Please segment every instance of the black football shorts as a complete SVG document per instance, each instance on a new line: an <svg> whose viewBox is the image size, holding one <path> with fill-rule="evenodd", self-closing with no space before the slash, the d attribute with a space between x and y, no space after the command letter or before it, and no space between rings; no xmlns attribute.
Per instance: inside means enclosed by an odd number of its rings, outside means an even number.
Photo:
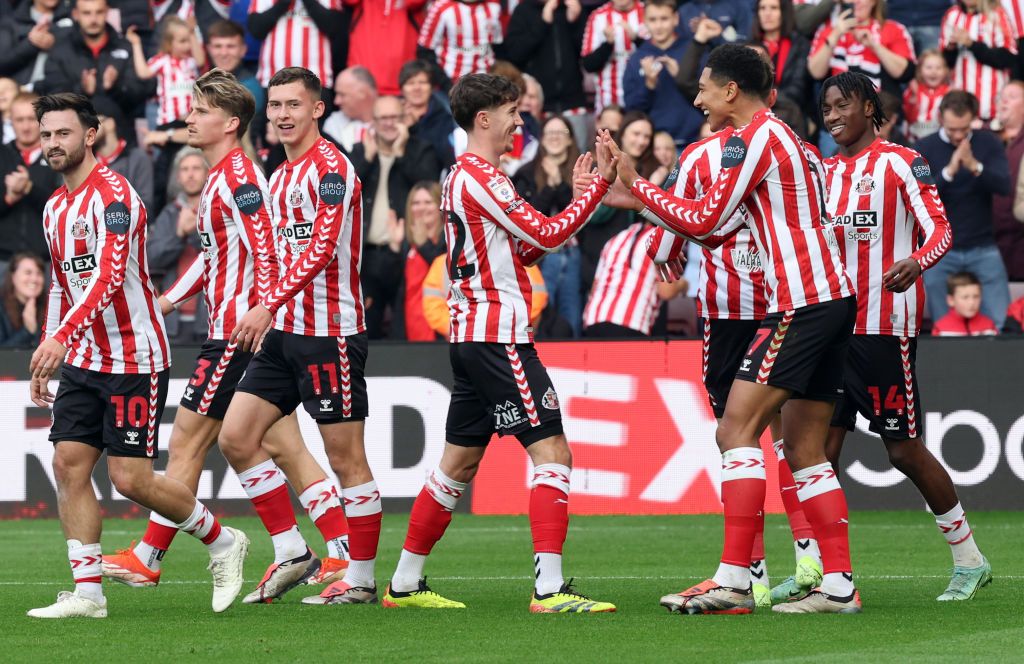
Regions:
<svg viewBox="0 0 1024 664"><path fill-rule="evenodd" d="M916 372L916 338L876 335L852 335L844 375L845 390L843 399L837 404L831 425L853 431L858 411L869 421L871 431L888 440L899 441L918 437L921 433L918 417L921 411L920 396Z"/></svg>
<svg viewBox="0 0 1024 664"><path fill-rule="evenodd" d="M199 414L219 420L223 419L238 384L245 372L254 354L236 349L236 345L227 341L207 339L201 347L194 370L180 402L180 406Z"/></svg>

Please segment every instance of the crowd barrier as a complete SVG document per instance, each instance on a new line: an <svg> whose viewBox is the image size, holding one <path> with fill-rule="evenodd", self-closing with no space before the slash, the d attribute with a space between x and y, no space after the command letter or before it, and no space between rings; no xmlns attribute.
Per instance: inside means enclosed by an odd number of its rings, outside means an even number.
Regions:
<svg viewBox="0 0 1024 664"><path fill-rule="evenodd" d="M720 456L714 443L715 423L701 383L701 342L679 341L542 343L537 348L554 381L574 459L570 508L576 514L681 514L720 512L719 485ZM1024 339L921 339L917 358L921 388L919 407L927 445L947 467L968 509L1024 509ZM370 414L366 424L366 449L388 511L407 511L426 474L437 462L443 449L445 418L452 381L446 344L372 344L367 368ZM48 410L31 405L27 369L30 353L23 351L0 351L0 518L27 518L56 515ZM862 423L848 436L839 471L852 509L924 509L923 500L909 481L888 465L883 445ZM528 458L514 438L494 439L477 478L459 509L479 514L518 514L527 511L530 470ZM252 512L234 474L215 449L208 457L198 496L223 514ZM183 348L175 351L170 393L160 430L161 444L166 447L177 405L193 366L195 349ZM101 464L95 475L95 488L107 516L137 516L139 509L114 491ZM763 440L768 462L768 512L781 511L770 441ZM316 459L329 468L314 423L301 412L301 430ZM156 468L163 468L167 457L164 449Z"/></svg>

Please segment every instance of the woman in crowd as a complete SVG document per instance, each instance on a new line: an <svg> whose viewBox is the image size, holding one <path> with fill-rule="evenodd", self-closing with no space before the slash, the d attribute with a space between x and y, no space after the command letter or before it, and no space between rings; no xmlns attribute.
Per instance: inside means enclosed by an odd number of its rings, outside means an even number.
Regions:
<svg viewBox="0 0 1024 664"><path fill-rule="evenodd" d="M809 43L796 29L793 0L759 0L752 30L752 42L763 44L775 69L775 84L779 94L799 104L806 100L809 90L809 75L805 65L809 51Z"/></svg>
<svg viewBox="0 0 1024 664"><path fill-rule="evenodd" d="M960 0L949 9L943 17L939 41L939 47L953 73L951 87L966 90L979 99L979 119L986 123L994 118L999 93L1010 79L1010 70L1015 64L1015 34L1009 18L998 0Z"/></svg>
<svg viewBox="0 0 1024 664"><path fill-rule="evenodd" d="M455 163L455 156L451 134L457 129L445 96L437 91L433 67L423 60L414 60L403 64L399 74L399 82L406 116L405 121L409 128L410 135L430 143L445 169Z"/></svg>
<svg viewBox="0 0 1024 664"><path fill-rule="evenodd" d="M898 22L886 19L886 0L853 0L851 9L846 9L819 29L814 39L807 65L808 70L815 79L821 80L845 71L859 72L869 77L877 88L902 96L901 85L911 81L915 72L915 55L912 40L906 28Z"/></svg>
<svg viewBox="0 0 1024 664"><path fill-rule="evenodd" d="M405 320L406 338L410 341L432 341L440 338L425 318L423 308L423 282L434 260L444 255L446 250L443 234L443 226L440 208L441 200L441 191L439 183L423 181L414 185L409 194L405 214L405 236L409 246L404 267L405 293Z"/></svg>
<svg viewBox="0 0 1024 664"><path fill-rule="evenodd" d="M580 153L571 126L563 117L554 114L541 124L539 149L535 158L521 167L513 178L514 185L521 196L542 214L551 216L560 213L572 201L572 170ZM552 307L570 326L575 337L580 335L582 305L580 294L580 251L577 241L571 240L560 251L546 255L540 265Z"/></svg>
<svg viewBox="0 0 1024 664"><path fill-rule="evenodd" d="M34 347L38 341L45 314L44 290L46 265L35 254L19 253L11 259L8 272L0 288L0 299L3 305L0 309L0 347Z"/></svg>

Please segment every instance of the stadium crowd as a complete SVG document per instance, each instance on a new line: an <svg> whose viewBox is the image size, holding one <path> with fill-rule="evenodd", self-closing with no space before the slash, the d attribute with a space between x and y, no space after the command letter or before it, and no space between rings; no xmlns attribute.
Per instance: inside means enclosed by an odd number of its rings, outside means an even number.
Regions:
<svg viewBox="0 0 1024 664"><path fill-rule="evenodd" d="M148 256L158 288L168 288L201 250L195 230L200 196L209 168L199 151L187 147L186 118L195 79L212 66L231 72L256 96L257 112L245 148L269 173L287 159L265 117L266 87L272 73L289 66L306 66L325 82L323 132L348 155L362 181L364 225L363 278L369 337L427 341L447 338L445 248L438 182L467 144L451 115L447 93L454 81L471 72L491 71L509 76L523 91L518 105L525 124L502 165L526 200L546 215L564 209L572 198L572 164L592 146L595 127L610 130L643 176L659 186L667 181L681 149L708 132L701 113L692 106L701 65L718 43L748 43L764 50L775 66L778 116L829 157L837 147L813 110L821 80L843 71L863 72L878 86L889 120L881 131L892 142L915 147L930 162L953 229L953 247L939 264L924 275L935 334L1021 333L1024 310L1024 261L1024 0L855 0L851 3L780 0L646 0L433 0L0 0L0 104L4 142L0 154L0 346L29 346L38 341L49 255L40 221L45 202L61 181L44 161L32 102L38 95L73 90L91 98L102 122L95 151L103 163L130 180L149 210ZM633 211L601 206L580 235L530 272L537 294L531 314L540 339L697 332L680 321L679 311L693 311L696 276L675 284L660 284L637 247L644 228ZM201 342L206 336L206 315L202 301L171 314L167 329L176 342Z"/></svg>

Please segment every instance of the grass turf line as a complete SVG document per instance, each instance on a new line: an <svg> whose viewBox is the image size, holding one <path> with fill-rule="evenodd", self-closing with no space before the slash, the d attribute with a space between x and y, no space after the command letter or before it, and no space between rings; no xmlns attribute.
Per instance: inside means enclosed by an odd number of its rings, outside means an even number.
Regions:
<svg viewBox="0 0 1024 664"><path fill-rule="evenodd" d="M530 535L526 517L475 517L459 513L425 569L434 589L469 606L465 611L398 611L366 606L304 606L298 600L316 589L304 586L290 592L279 605L246 606L238 602L224 614L212 615L205 548L185 534L179 535L164 562L164 586L140 590L106 582L110 617L104 620L42 621L25 618L25 610L50 603L58 590L73 586L57 521L0 522L0 620L5 662L76 661L130 662L178 660L325 662L328 658L361 661L650 661L709 655L729 661L908 661L1019 660L1024 628L1017 602L1024 593L1024 531L1021 513L971 513L971 519L979 544L994 566L995 581L969 603L941 604L934 599L945 587L951 566L950 553L927 512L858 512L850 519L853 556L866 612L858 616L786 616L763 612L749 616L676 616L657 606L660 595L681 590L713 573L720 552L721 516L573 517L566 553L566 576L576 576L580 592L618 604L617 615L535 616L527 612L533 574ZM766 535L769 575L777 583L793 571L792 543L783 517L769 515ZM228 519L252 538L243 593L251 590L272 558L270 542L257 519ZM386 516L377 569L380 593L393 571L404 535L407 516ZM116 520L105 522L104 551L111 552L143 534L145 522ZM308 520L299 520L307 540L323 556L323 542Z"/></svg>

